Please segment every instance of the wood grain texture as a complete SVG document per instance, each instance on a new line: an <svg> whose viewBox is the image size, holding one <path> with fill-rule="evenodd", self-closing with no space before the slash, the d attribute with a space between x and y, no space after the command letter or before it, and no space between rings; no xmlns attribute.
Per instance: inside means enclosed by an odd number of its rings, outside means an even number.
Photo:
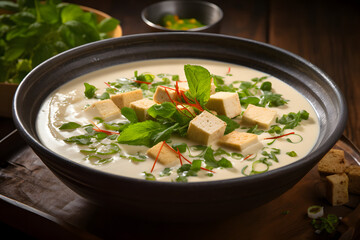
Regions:
<svg viewBox="0 0 360 240"><path fill-rule="evenodd" d="M360 146L360 122L358 119L360 116L360 97L359 93L360 89L360 46L359 42L360 38L360 7L359 2L351 1L297 1L273 0L270 5L269 28L269 43L290 51L301 56L316 65L331 77L339 87L343 93L346 99L349 111L349 117L347 127L345 133L357 146Z"/></svg>

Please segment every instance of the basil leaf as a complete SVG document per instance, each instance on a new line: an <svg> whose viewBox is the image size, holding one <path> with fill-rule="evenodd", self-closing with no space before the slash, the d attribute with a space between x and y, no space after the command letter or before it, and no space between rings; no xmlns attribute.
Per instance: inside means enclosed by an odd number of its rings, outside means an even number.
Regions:
<svg viewBox="0 0 360 240"><path fill-rule="evenodd" d="M192 98L197 100L202 106L205 105L210 97L211 85L211 76L208 70L203 67L195 65L191 65L187 64L184 68L185 73L189 88L189 93Z"/></svg>
<svg viewBox="0 0 360 240"><path fill-rule="evenodd" d="M173 125L162 131L155 134L151 137L152 143L152 145L156 145L158 143L162 141L167 140L169 139L171 135L178 126L179 124L177 123Z"/></svg>
<svg viewBox="0 0 360 240"><path fill-rule="evenodd" d="M125 129L124 129L120 135L117 140L120 143L132 145L144 145L150 147L154 146L153 145L153 136L160 132L164 131L167 127L160 123L151 120L147 120L147 121L135 123L130 125Z"/></svg>
<svg viewBox="0 0 360 240"><path fill-rule="evenodd" d="M233 167L231 162L227 159L223 157L218 161L218 165L221 167L226 168L231 168Z"/></svg>
<svg viewBox="0 0 360 240"><path fill-rule="evenodd" d="M186 152L187 146L187 144L185 143L176 143L178 144L174 144L173 143L172 148L177 151L178 149L180 153L182 153Z"/></svg>
<svg viewBox="0 0 360 240"><path fill-rule="evenodd" d="M90 99L94 97L95 93L95 92L97 89L96 87L90 84L86 83L84 83L85 89L84 93L86 97Z"/></svg>
<svg viewBox="0 0 360 240"><path fill-rule="evenodd" d="M167 102L165 102L161 104L160 105L156 104L150 107L147 111L150 116L154 118L155 118L158 116L160 116L164 118L170 118L177 110L173 103Z"/></svg>
<svg viewBox="0 0 360 240"><path fill-rule="evenodd" d="M236 122L228 117L224 115L216 115L219 119L223 120L227 125L225 131L225 135L231 132L240 127L240 124Z"/></svg>
<svg viewBox="0 0 360 240"><path fill-rule="evenodd" d="M97 27L100 33L101 32L105 33L108 32L113 31L119 23L120 22L116 19L112 18L105 18L107 19L103 19L97 26Z"/></svg>
<svg viewBox="0 0 360 240"><path fill-rule="evenodd" d="M139 121L138 120L135 110L131 108L127 107L123 107L122 109L121 107L121 114L127 118L131 123L135 123Z"/></svg>
<svg viewBox="0 0 360 240"><path fill-rule="evenodd" d="M83 15L83 11L78 5L72 4L68 4L62 9L61 14L61 19L62 23L65 23L72 20L76 20Z"/></svg>
<svg viewBox="0 0 360 240"><path fill-rule="evenodd" d="M77 123L73 122L69 122L67 123L61 124L63 125L58 128L62 130L69 129L73 130L78 128L82 126L81 125Z"/></svg>
<svg viewBox="0 0 360 240"><path fill-rule="evenodd" d="M145 176L145 180L153 181L157 181L156 180L155 176L151 173L143 172Z"/></svg>

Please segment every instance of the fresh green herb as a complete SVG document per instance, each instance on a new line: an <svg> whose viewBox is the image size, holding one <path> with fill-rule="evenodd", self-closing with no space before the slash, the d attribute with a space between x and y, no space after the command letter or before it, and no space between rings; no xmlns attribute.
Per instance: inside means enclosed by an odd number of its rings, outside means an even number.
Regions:
<svg viewBox="0 0 360 240"><path fill-rule="evenodd" d="M159 175L160 177L169 176L171 175L171 169L169 168L163 168L165 169L161 172L160 173Z"/></svg>
<svg viewBox="0 0 360 240"><path fill-rule="evenodd" d="M224 150L225 149L219 148L215 151L214 152L214 156L219 156L224 155L231 156L231 154Z"/></svg>
<svg viewBox="0 0 360 240"><path fill-rule="evenodd" d="M69 122L67 123L61 124L63 125L58 128L61 130L73 130L78 128L82 126L81 125L77 123L73 122Z"/></svg>
<svg viewBox="0 0 360 240"><path fill-rule="evenodd" d="M225 168L232 168L232 165L230 161L223 157L218 161L216 160L214 156L214 152L210 145L208 146L204 154L205 164L206 162L207 167L214 168L222 167Z"/></svg>
<svg viewBox="0 0 360 240"><path fill-rule="evenodd" d="M156 135L157 134L162 132L167 129L167 127L161 123L150 120L147 120L147 121L135 123L130 125L122 131L121 135L120 135L117 140L119 144L120 143L132 145L144 145L150 147L154 146L154 139L153 139Z"/></svg>
<svg viewBox="0 0 360 240"><path fill-rule="evenodd" d="M180 153L182 153L186 152L186 151L188 147L186 143L176 143L178 144L174 144L173 143L172 148L177 151L178 149Z"/></svg>
<svg viewBox="0 0 360 240"><path fill-rule="evenodd" d="M59 0L55 1L23 1L14 2L6 1L0 1L0 8L11 11L11 14L2 14L0 20L0 82L18 83L35 67L49 58L71 48L87 43L103 39L108 37L106 33L112 31L120 22L114 18L106 19L98 23L95 13L83 11L78 5L63 3Z"/></svg>
<svg viewBox="0 0 360 240"><path fill-rule="evenodd" d="M155 176L151 173L148 173L144 171L143 174L144 172L145 180L153 181L157 181L156 180Z"/></svg>
<svg viewBox="0 0 360 240"><path fill-rule="evenodd" d="M281 118L276 120L276 122L281 124L284 125L283 130L288 129L293 129L297 126L298 126L301 121L303 120L307 120L309 116L309 114L307 111L303 110L297 113L291 112L288 114L284 114Z"/></svg>
<svg viewBox="0 0 360 240"><path fill-rule="evenodd" d="M203 67L195 65L191 65L187 64L184 68L185 73L189 88L188 92L190 97L194 100L196 99L199 102L201 106L204 106L207 102L210 97L211 83L211 76L208 70Z"/></svg>
<svg viewBox="0 0 360 240"><path fill-rule="evenodd" d="M315 219L313 219L311 223L318 233L320 233L324 230L328 233L330 234L335 232L336 230L336 226L337 226L339 221L337 216L333 214L328 214L327 217L322 217Z"/></svg>
<svg viewBox="0 0 360 240"><path fill-rule="evenodd" d="M264 131L265 130L258 129L258 125L254 125L256 126L250 127L247 131L247 133L250 133L258 135L262 134Z"/></svg>
<svg viewBox="0 0 360 240"><path fill-rule="evenodd" d="M131 108L127 107L123 107L122 109L121 107L121 114L126 118L132 123L134 123L138 122L138 120L135 110Z"/></svg>
<svg viewBox="0 0 360 240"><path fill-rule="evenodd" d="M102 144L102 146L96 153L100 155L109 155L117 153L120 151L120 147L115 143L112 143L108 144Z"/></svg>
<svg viewBox="0 0 360 240"><path fill-rule="evenodd" d="M222 120L227 124L226 127L224 135L225 133L225 135L231 132L240 127L240 124L237 122L224 115L217 115L215 116Z"/></svg>
<svg viewBox="0 0 360 240"><path fill-rule="evenodd" d="M90 84L86 83L84 83L85 89L84 93L86 97L90 99L94 97L95 95L95 93L97 89L96 87Z"/></svg>
<svg viewBox="0 0 360 240"><path fill-rule="evenodd" d="M297 155L298 154L294 151L289 151L291 152L287 152L285 153L291 157L296 157Z"/></svg>

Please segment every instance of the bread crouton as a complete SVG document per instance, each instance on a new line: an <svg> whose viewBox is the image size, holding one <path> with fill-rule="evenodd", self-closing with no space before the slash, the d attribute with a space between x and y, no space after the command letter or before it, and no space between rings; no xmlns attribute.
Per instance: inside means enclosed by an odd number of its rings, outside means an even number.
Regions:
<svg viewBox="0 0 360 240"><path fill-rule="evenodd" d="M349 180L348 176L344 173L340 173L342 174L336 174L330 175L326 177L327 183L327 185L326 196L328 200L333 206L337 206L345 204L349 201L348 186Z"/></svg>

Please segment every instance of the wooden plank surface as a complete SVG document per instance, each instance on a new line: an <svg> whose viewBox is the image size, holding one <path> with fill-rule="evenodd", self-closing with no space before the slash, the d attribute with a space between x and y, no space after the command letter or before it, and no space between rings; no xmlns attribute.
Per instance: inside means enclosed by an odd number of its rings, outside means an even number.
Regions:
<svg viewBox="0 0 360 240"><path fill-rule="evenodd" d="M360 10L358 1L309 1L261 0L249 1L241 0L225 1L218 0L212 1L224 9L224 17L220 33L224 34L252 39L272 44L290 51L303 57L316 65L326 72L339 86L348 101L349 113L348 125L345 133L359 148L360 144L360 104L360 79L360 43ZM308 206L315 204L325 204L328 210L343 216L351 212L352 208L345 207L339 208L331 208L323 198L323 184L315 168L304 177L305 178L284 195L261 207L224 221L201 224L172 224L146 223L132 219L128 219L99 209L89 208L86 217L81 219L81 227L105 239L112 239L115 235L124 239L170 239L184 239L241 239L329 239L329 236L315 234L305 213ZM151 32L141 20L140 16L142 8L158 0L119 1L113 0L90 0L86 1L72 0L70 2L84 5L101 10L120 20L124 35ZM29 158L34 162L41 174L33 175L20 175L22 179L29 178L25 183L29 184L33 181L40 185L43 178L50 179L54 177L31 151L27 150L26 158L19 158L18 160ZM22 190L25 197L29 197L25 202L31 206L36 207L49 214L57 214L50 206L45 207L39 202L32 201L31 194L27 193L25 188L16 188ZM11 132L13 125L11 119L0 119L0 133ZM70 213L63 218L71 223L76 224ZM69 192L66 196L76 198L80 197ZM19 197L19 192L14 191L12 197ZM32 188L40 194L39 186ZM337 239L339 236L331 236L330 239ZM25 187L18 182L18 187ZM65 187L60 184L59 189ZM27 227L32 226L29 221ZM20 229L24 231L29 229Z"/></svg>
<svg viewBox="0 0 360 240"><path fill-rule="evenodd" d="M308 1L310 0L300 1L272 0L270 5L269 28L269 43L290 51L301 56L316 65L331 77L341 89L346 99L349 111L349 115L348 124L345 133L357 146L360 146L360 123L359 119L360 115L360 96L359 92L360 88L360 14L360 5L359 1Z"/></svg>

